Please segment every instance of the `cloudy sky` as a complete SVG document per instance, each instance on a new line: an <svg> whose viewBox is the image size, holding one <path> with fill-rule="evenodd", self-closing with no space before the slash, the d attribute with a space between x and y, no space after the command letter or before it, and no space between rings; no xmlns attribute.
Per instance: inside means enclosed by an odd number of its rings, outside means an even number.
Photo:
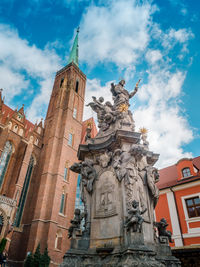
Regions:
<svg viewBox="0 0 200 267"><path fill-rule="evenodd" d="M56 71L67 64L70 49L78 26L80 26L79 45L79 51L80 69L87 75L86 104L90 101L92 95L99 96L103 95L105 99L111 99L110 89L110 82L117 82L123 77L126 81L126 88L131 91L140 77L141 83L138 93L131 101L131 106L136 124L136 129L143 127L148 128L148 135L151 150L161 154L158 166L163 167L173 164L180 158L200 156L200 136L199 109L200 93L199 56L200 42L199 31L200 27L199 14L200 2L187 0L140 0L96 0L92 1L86 0L0 0L0 87L4 89L5 103L13 108L20 107L24 103L27 117L33 122L40 118L45 116L49 99L51 92ZM85 110L84 119L96 115L90 110Z"/></svg>

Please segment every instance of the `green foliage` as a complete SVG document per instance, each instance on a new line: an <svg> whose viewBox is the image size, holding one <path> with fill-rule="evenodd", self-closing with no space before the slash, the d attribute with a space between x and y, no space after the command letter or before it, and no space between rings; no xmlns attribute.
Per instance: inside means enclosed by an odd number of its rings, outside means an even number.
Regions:
<svg viewBox="0 0 200 267"><path fill-rule="evenodd" d="M4 250L7 242L7 239L6 238L2 238L1 242L0 243L0 253L3 253Z"/></svg>
<svg viewBox="0 0 200 267"><path fill-rule="evenodd" d="M33 262L33 256L31 252L27 257L24 264L24 267L34 267Z"/></svg>
<svg viewBox="0 0 200 267"><path fill-rule="evenodd" d="M48 254L48 251L47 246L44 251L44 253L41 258L41 267L48 267L50 263L50 259L51 260Z"/></svg>
<svg viewBox="0 0 200 267"><path fill-rule="evenodd" d="M50 259L51 260L48 254L48 251L47 246L45 249L43 254L40 253L40 245L39 243L34 254L32 256L32 253L28 255L25 261L24 266L25 267L48 267L50 263Z"/></svg>
<svg viewBox="0 0 200 267"><path fill-rule="evenodd" d="M38 245L35 252L33 256L33 266L36 267L40 267L41 265L40 264L41 260L41 256L42 256L40 252L40 244L38 244Z"/></svg>

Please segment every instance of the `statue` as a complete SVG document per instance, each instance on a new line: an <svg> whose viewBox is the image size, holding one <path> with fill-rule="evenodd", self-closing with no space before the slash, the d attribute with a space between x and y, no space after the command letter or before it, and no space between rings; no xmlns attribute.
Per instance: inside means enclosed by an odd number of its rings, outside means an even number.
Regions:
<svg viewBox="0 0 200 267"><path fill-rule="evenodd" d="M128 229L126 230L129 231L132 227L133 232L141 232L142 226L142 224L144 221L143 217L141 215L145 213L147 210L147 208L144 209L140 211L139 206L139 202L135 200L133 200L132 204L132 208L128 211L129 214L127 218L124 226Z"/></svg>
<svg viewBox="0 0 200 267"><path fill-rule="evenodd" d="M154 225L156 226L158 230L159 238L163 236L169 237L168 238L169 242L172 243L173 243L172 238L172 233L170 231L166 230L167 226L168 226L167 222L165 218L163 218L159 221L161 222L155 222Z"/></svg>
<svg viewBox="0 0 200 267"><path fill-rule="evenodd" d="M82 197L81 195L82 200L84 199L83 196L83 189L85 186L89 194L91 194L93 190L93 185L95 178L96 180L97 175L96 171L93 166L93 162L90 160L86 160L80 163L74 163L70 168L71 171L78 173L82 175L81 179L82 189Z"/></svg>
<svg viewBox="0 0 200 267"><path fill-rule="evenodd" d="M154 209L158 201L159 197L159 191L156 185L156 184L159 180L159 173L157 168L151 166L147 166L149 167L146 167L147 173L147 184L153 198L154 207Z"/></svg>
<svg viewBox="0 0 200 267"><path fill-rule="evenodd" d="M111 91L113 96L114 102L114 106L119 107L125 104L125 106L129 107L129 99L133 97L137 92L138 91L138 87L140 80L137 83L133 92L129 93L124 87L125 83L125 80L121 80L117 85L114 85L114 83L111 83Z"/></svg>
<svg viewBox="0 0 200 267"><path fill-rule="evenodd" d="M80 212L80 209L75 209L74 213L74 217L71 221L70 220L71 224L68 230L68 238L71 238L73 234L74 230L80 230L80 228L81 222L85 215L85 214Z"/></svg>

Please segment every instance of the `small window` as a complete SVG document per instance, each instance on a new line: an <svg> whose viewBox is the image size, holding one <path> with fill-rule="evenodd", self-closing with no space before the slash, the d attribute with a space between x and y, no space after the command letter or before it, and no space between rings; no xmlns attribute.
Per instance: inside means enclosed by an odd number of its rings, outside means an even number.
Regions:
<svg viewBox="0 0 200 267"><path fill-rule="evenodd" d="M67 167L65 167L64 174L64 180L67 181L68 179L68 172L69 172Z"/></svg>
<svg viewBox="0 0 200 267"><path fill-rule="evenodd" d="M72 146L73 144L73 134L71 133L69 133L68 145Z"/></svg>
<svg viewBox="0 0 200 267"><path fill-rule="evenodd" d="M62 87L64 80L64 78L62 78L60 82L60 89Z"/></svg>
<svg viewBox="0 0 200 267"><path fill-rule="evenodd" d="M61 250L62 244L62 234L61 230L58 230L56 234L55 244L55 248Z"/></svg>
<svg viewBox="0 0 200 267"><path fill-rule="evenodd" d="M60 207L60 211L59 212L63 214L64 214L66 201L66 197L65 193L62 193Z"/></svg>
<svg viewBox="0 0 200 267"><path fill-rule="evenodd" d="M78 93L79 85L79 81L77 79L76 84L75 92Z"/></svg>
<svg viewBox="0 0 200 267"><path fill-rule="evenodd" d="M73 118L76 118L77 116L77 108L74 108L73 113Z"/></svg>
<svg viewBox="0 0 200 267"><path fill-rule="evenodd" d="M189 218L198 217L200 216L200 199L197 195L197 197L195 197L188 199L185 200L188 213L188 216Z"/></svg>
<svg viewBox="0 0 200 267"><path fill-rule="evenodd" d="M16 124L13 129L13 130L16 134L18 130L18 126Z"/></svg>
<svg viewBox="0 0 200 267"><path fill-rule="evenodd" d="M183 178L190 177L191 175L190 168L187 167L187 168L182 169L182 172Z"/></svg>

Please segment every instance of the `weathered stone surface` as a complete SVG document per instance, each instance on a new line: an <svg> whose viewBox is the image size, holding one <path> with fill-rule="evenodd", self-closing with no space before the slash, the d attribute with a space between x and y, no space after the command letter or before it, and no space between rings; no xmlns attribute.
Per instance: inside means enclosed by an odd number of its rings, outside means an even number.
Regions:
<svg viewBox="0 0 200 267"><path fill-rule="evenodd" d="M99 133L94 139L90 138L85 145L79 145L78 157L82 162L73 164L71 170L82 174L82 199L85 206L85 229L83 236L73 236L71 249L65 254L61 267L74 266L99 266L97 267L114 266L120 267L138 266L145 267L180 266L179 261L172 257L170 248L167 242L161 244L158 238L155 234L154 209L158 201L159 193L156 183L160 180L157 169L153 166L158 159L159 155L149 151L148 147L147 134L134 132L134 121L132 117L132 113L128 110L129 104L129 99L137 92L137 88L130 94L124 88L124 80L117 85L112 85L111 90L114 101L113 105L107 102L104 105L102 97L97 100L94 96L92 102L88 103L97 114L100 129Z"/></svg>

